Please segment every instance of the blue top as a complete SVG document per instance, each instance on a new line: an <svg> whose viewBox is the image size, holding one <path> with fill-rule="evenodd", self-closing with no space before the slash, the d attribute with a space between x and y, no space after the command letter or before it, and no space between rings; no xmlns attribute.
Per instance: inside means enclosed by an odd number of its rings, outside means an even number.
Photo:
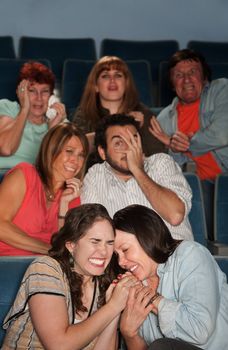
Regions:
<svg viewBox="0 0 228 350"><path fill-rule="evenodd" d="M25 162L34 164L37 155L39 150L39 148L44 136L48 132L48 127L47 122L39 125L34 124L27 120L24 129L19 147L13 155L9 156L0 157L0 169L6 169L11 168L21 162ZM16 101L14 102L3 98L0 102L0 116L4 115L15 119L20 111L20 105Z"/></svg>
<svg viewBox="0 0 228 350"><path fill-rule="evenodd" d="M228 287L226 276L220 269L215 260L208 249L196 242L188 241L183 241L169 258L167 262L158 266L158 274L160 278L158 291L164 298L160 301L158 309L158 317L151 312L140 328L140 334L145 340L148 345L154 340L163 337L178 338L190 343L203 349L212 350L228 350Z"/></svg>
<svg viewBox="0 0 228 350"><path fill-rule="evenodd" d="M214 80L206 85L203 90L200 99L200 112L199 116L200 122L200 129L195 133L191 139L189 149L193 156L199 156L211 151L223 172L228 172L228 79L223 78ZM171 104L162 110L159 114L157 118L164 132L171 136L171 135L177 131L177 112L176 108L179 100L176 96ZM170 151L169 152L180 165L181 165L190 160L182 153L174 153Z"/></svg>

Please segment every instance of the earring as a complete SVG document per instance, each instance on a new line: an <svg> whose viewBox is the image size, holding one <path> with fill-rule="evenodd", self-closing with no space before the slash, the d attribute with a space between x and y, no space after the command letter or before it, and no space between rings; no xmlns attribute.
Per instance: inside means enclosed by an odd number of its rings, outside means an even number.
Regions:
<svg viewBox="0 0 228 350"><path fill-rule="evenodd" d="M69 263L71 268L74 268L74 258L72 253L70 251L69 254Z"/></svg>

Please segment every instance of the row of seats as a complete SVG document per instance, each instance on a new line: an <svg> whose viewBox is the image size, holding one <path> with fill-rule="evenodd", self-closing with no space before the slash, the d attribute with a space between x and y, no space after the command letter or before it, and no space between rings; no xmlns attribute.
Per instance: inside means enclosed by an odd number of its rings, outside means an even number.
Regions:
<svg viewBox="0 0 228 350"><path fill-rule="evenodd" d="M228 173L218 175L215 181L214 215L214 242L209 242L207 232L203 199L201 184L199 177L194 173L184 173L185 176L192 190L193 195L192 200L192 207L189 215L189 219L193 230L194 239L200 243L206 246L210 249L212 253L222 255L228 255L228 187Z"/></svg>
<svg viewBox="0 0 228 350"><path fill-rule="evenodd" d="M142 41L129 40L107 39L102 39L99 58L105 55L113 55L118 56L125 60L145 60L149 63L150 88L146 94L150 94L149 100L142 100L144 103L151 102L150 106L166 106L170 101L170 89L167 88L166 99L163 98L160 89L164 89L159 81L161 74L160 63L168 60L173 53L179 49L179 43L175 40L164 40ZM90 61L95 61L97 57L94 39L90 38L73 38L69 39L45 38L22 36L19 41L18 59L46 59L50 61L53 70L57 78L58 83L61 85L63 76L64 62L68 59L76 59ZM208 62L217 63L227 63L228 43L214 42L191 41L187 43L187 48L196 49L204 54ZM16 58L12 37L8 36L6 37L0 37L0 58ZM167 82L166 76L163 81ZM150 100L153 97L152 103Z"/></svg>
<svg viewBox="0 0 228 350"><path fill-rule="evenodd" d="M153 81L151 74L149 62L145 60L131 60L126 61L133 76L140 96L140 100L146 105L150 107L155 107L155 114L157 107L161 108L169 104L175 95L169 85L168 78L168 72L167 68L168 62L161 62L159 65L158 99L159 100L156 105L154 93L152 93ZM94 60L68 59L64 61L61 87L59 93L62 101L66 105L68 112L74 110L79 104L88 75L95 62ZM21 65L27 61L26 59L0 59L0 98L7 98L11 100L16 100L16 85L17 79ZM228 77L228 62L226 63L216 63L210 64L212 71L212 78L214 79L224 77ZM52 68L51 62L47 59L39 59L39 61Z"/></svg>

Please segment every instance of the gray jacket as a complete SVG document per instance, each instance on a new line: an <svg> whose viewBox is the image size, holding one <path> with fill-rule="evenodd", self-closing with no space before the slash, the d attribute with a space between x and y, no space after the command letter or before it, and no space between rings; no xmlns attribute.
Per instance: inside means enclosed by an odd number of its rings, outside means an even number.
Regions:
<svg viewBox="0 0 228 350"><path fill-rule="evenodd" d="M191 140L189 149L193 156L198 156L208 152L212 152L216 160L223 172L228 172L228 79L222 78L214 80L206 85L202 91L200 105L200 128L194 135ZM171 135L175 133L177 129L177 114L176 107L179 101L177 97L176 97L169 106L168 106L161 111L157 118L163 130L169 135ZM183 153L174 153L170 151L170 153L179 164L181 165L185 163L189 160Z"/></svg>

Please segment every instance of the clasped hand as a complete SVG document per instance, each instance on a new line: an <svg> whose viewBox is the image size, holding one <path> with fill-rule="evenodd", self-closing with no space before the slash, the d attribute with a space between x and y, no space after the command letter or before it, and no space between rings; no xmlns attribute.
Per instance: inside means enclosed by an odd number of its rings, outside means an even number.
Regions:
<svg viewBox="0 0 228 350"><path fill-rule="evenodd" d="M156 118L153 116L150 121L150 125L149 130L154 137L155 137L168 147L174 152L187 152L190 146L190 142L191 138L193 135L193 133L190 133L187 135L182 132L178 131L171 136L170 136L164 132Z"/></svg>

